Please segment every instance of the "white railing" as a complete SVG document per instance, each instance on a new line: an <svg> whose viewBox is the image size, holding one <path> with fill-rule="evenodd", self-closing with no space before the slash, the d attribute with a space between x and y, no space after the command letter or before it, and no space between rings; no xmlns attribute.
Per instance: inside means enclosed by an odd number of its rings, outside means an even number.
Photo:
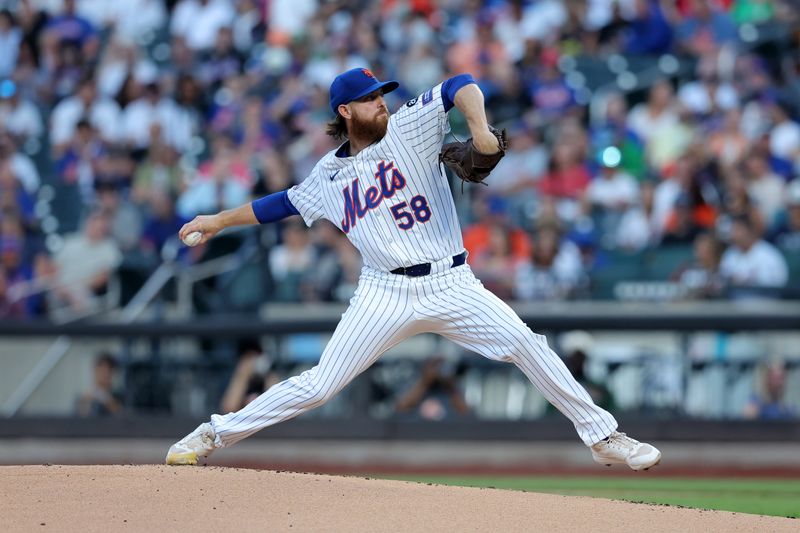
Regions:
<svg viewBox="0 0 800 533"><path fill-rule="evenodd" d="M129 302L118 314L118 323L130 324L136 321L150 306L170 280L176 279L178 289L177 308L181 317L188 318L192 311L192 292L194 284L211 277L237 270L254 256L258 246L252 246L242 251L238 251L197 265L183 266L176 260L182 243L175 237L167 242L162 250L163 261ZM0 407L0 414L7 417L15 415L72 347L72 342L68 336L60 335L7 399ZM58 324L64 324L102 313L109 314L118 309L120 289L118 279L113 275L106 295L104 308L82 313L59 314L53 321ZM66 285L50 280L35 279L23 285L12 294L10 301L16 302L27 297L57 289Z"/></svg>

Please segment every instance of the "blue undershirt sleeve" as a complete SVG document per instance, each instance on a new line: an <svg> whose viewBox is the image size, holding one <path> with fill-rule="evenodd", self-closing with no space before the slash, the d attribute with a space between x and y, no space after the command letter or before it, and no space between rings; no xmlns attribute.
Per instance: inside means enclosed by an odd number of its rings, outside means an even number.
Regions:
<svg viewBox="0 0 800 533"><path fill-rule="evenodd" d="M267 223L279 221L289 216L301 214L299 212L289 199L287 191L285 190L280 192L274 193L256 200L251 203L254 214L260 223Z"/></svg>
<svg viewBox="0 0 800 533"><path fill-rule="evenodd" d="M454 107L454 102L455 96L459 89L471 83L476 83L471 74L466 73L464 74L460 74L449 79L444 82L441 89L442 97L442 101L444 106L445 112L447 112Z"/></svg>

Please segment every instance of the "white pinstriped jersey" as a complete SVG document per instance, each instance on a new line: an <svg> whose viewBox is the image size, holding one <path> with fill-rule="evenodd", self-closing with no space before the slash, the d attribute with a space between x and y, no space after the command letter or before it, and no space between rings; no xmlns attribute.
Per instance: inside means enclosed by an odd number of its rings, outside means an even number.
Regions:
<svg viewBox="0 0 800 533"><path fill-rule="evenodd" d="M338 157L335 150L325 155L303 182L289 189L287 196L309 226L320 217L329 220L345 233L362 255L365 265L384 271L447 258L463 251L463 241L454 203L447 179L438 157L444 137L450 130L441 95L442 83L404 104L390 117L386 137L352 157Z"/></svg>
<svg viewBox="0 0 800 533"><path fill-rule="evenodd" d="M329 220L345 232L364 257L364 265L355 294L316 366L273 386L239 411L211 417L216 447L226 447L262 429L294 417L328 401L390 348L418 333L436 333L491 360L514 362L545 397L572 421L585 445L593 445L612 433L618 424L611 414L596 406L587 392L577 383L556 353L549 348L545 336L534 334L507 304L483 287L466 263L452 268L448 258L463 251L463 242L449 185L438 159L441 143L449 128L439 85L402 106L390 119L386 137L352 157L338 158L335 151L324 156L304 182L288 190L288 197L309 225L321 217ZM388 273L397 267L433 262L431 274L413 277Z"/></svg>

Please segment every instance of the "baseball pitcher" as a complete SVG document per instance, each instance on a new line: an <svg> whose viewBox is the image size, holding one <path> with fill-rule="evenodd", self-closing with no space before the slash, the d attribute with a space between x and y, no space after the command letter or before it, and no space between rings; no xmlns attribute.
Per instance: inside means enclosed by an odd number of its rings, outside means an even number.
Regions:
<svg viewBox="0 0 800 533"><path fill-rule="evenodd" d="M362 254L364 265L354 296L315 367L275 385L238 412L215 415L169 449L166 464L194 464L217 449L229 446L264 428L282 422L325 403L393 346L418 333L436 333L486 358L515 364L550 402L573 423L581 440L590 448L594 460L602 464L626 464L636 471L658 464L662 455L654 446L637 441L618 431L613 415L596 406L541 335L534 333L507 304L483 287L469 267L454 203L444 169L445 163L465 181L482 182L506 152L506 134L488 126L482 93L469 74L455 76L409 101L390 117L383 95L398 88L397 81L379 81L368 69L356 68L339 75L330 86L330 106L335 119L327 125L329 134L345 142L322 158L302 184L211 216L198 216L179 231L180 238L205 242L226 227L273 222L297 214L309 225L323 217L339 227ZM455 107L465 116L472 138L465 143L442 144L449 129L448 112Z"/></svg>

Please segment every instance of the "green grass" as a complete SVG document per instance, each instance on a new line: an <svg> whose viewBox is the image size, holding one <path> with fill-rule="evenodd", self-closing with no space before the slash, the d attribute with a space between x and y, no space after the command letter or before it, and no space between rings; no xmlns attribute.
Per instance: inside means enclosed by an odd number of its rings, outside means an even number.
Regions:
<svg viewBox="0 0 800 533"><path fill-rule="evenodd" d="M476 476L465 477L451 476L391 476L395 479L449 485L498 488L566 495L587 496L639 502L731 511L756 514L800 518L800 480L765 479L705 478L701 479L683 478L656 478L642 479L599 477L510 477Z"/></svg>

